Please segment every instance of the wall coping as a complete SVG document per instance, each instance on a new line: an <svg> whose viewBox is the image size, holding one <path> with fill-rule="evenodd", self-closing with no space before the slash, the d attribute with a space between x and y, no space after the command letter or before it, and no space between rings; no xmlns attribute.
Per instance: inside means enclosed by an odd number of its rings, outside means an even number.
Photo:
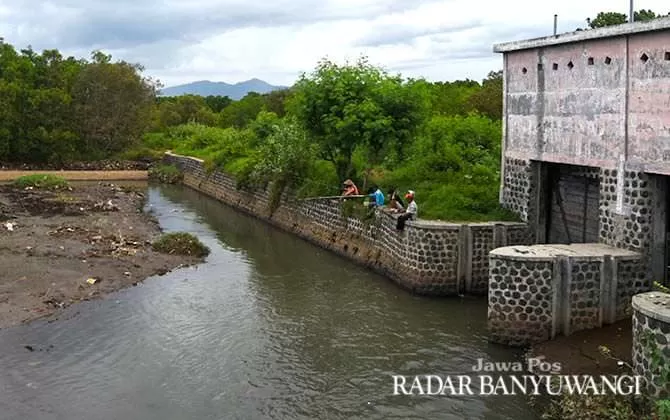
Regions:
<svg viewBox="0 0 670 420"><path fill-rule="evenodd" d="M659 292L646 292L633 296L632 301L632 306L636 311L640 312L649 317L666 323L670 323L670 294Z"/></svg>
<svg viewBox="0 0 670 420"><path fill-rule="evenodd" d="M665 17L646 22L636 22L623 24L601 28L576 31L536 38L496 44L493 47L493 52L500 53L504 53L522 50L539 48L562 44L573 43L606 38L629 35L640 33L666 30L670 30L670 17Z"/></svg>
<svg viewBox="0 0 670 420"><path fill-rule="evenodd" d="M542 261L551 260L559 256L566 256L587 259L593 258L594 259L602 258L606 256L619 257L632 257L630 258L642 257L639 253L599 243L587 243L585 244L541 244L526 246L519 245L496 248L490 252L490 257L497 257L526 260L538 260Z"/></svg>
<svg viewBox="0 0 670 420"><path fill-rule="evenodd" d="M470 227L490 227L498 225L510 227L517 227L522 228L527 226L526 223L520 222L505 222L501 221L489 222L464 222L460 223L454 222L446 222L437 220L421 219L407 221L406 225L421 229L442 230L458 230L461 226L466 225ZM204 163L204 160L195 157L173 153L172 151L166 151L165 155L193 160L200 163ZM324 198L323 201L337 201L334 199L328 199ZM392 218L394 216L390 214L382 213ZM320 201L318 200L312 200L313 201Z"/></svg>

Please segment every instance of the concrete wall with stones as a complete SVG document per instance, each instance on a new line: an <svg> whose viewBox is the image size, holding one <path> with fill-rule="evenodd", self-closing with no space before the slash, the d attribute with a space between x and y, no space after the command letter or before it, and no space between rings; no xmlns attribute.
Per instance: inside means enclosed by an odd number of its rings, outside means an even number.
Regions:
<svg viewBox="0 0 670 420"><path fill-rule="evenodd" d="M648 292L634 297L632 302L634 310L633 323L633 366L637 374L645 378L645 384L649 393L657 398L666 399L670 398L670 294L655 292Z"/></svg>
<svg viewBox="0 0 670 420"><path fill-rule="evenodd" d="M373 223L365 223L357 218L348 217L343 213L340 200L297 200L289 194L284 194L278 208L272 213L269 209L269 189L262 191L249 191L237 190L235 178L217 171L208 174L201 160L167 153L164 160L179 167L184 174L184 184L218 199L224 203L244 211L388 276L400 285L418 294L429 295L486 294L488 289L489 260L487 256L492 249L507 245L527 244L529 238L527 225L523 223L481 223L461 224L425 221L421 220L408 222L403 232L396 232L394 217L379 211Z"/></svg>
<svg viewBox="0 0 670 420"><path fill-rule="evenodd" d="M632 316L631 298L642 290L649 290L651 284L642 273L643 257L636 253L601 244L574 244L570 245L544 245L505 247L494 250L490 253L490 272L488 320L490 339L495 342L515 346L523 346L552 339L558 335L567 335L580 330L597 328Z"/></svg>

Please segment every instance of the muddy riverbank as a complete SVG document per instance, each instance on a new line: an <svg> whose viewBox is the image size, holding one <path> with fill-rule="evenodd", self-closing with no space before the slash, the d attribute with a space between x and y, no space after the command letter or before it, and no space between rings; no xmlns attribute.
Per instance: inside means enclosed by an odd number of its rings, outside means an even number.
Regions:
<svg viewBox="0 0 670 420"><path fill-rule="evenodd" d="M625 372L626 368L618 363L619 360L628 364L632 363L632 327L630 318L613 324L594 329L579 331L569 336L560 336L553 340L532 346L528 353L528 357L544 357L549 363L557 362L561 364L561 373L569 375L592 375L615 374ZM601 345L609 350L609 354L603 354L600 350Z"/></svg>
<svg viewBox="0 0 670 420"><path fill-rule="evenodd" d="M196 258L162 254L151 250L151 242L162 233L157 222L141 210L144 200L143 188L120 187L114 184L100 182L88 185L74 185L69 188L55 191L16 188L9 185L0 185L0 320L0 329L49 315L78 301L92 299L137 283L152 275L162 274L182 265L189 265L198 262Z"/></svg>

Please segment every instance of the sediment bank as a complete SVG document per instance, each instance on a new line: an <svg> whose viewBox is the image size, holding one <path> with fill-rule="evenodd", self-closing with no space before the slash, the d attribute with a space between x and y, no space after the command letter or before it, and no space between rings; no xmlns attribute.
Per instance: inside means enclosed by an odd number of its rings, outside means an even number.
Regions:
<svg viewBox="0 0 670 420"><path fill-rule="evenodd" d="M96 185L78 185L55 191L17 189L9 185L0 185L0 265L2 272L0 279L0 328L6 327L49 315L78 301L92 299L137 283L152 275L165 273L181 265L197 263L195 258L157 253L151 249L151 243L161 232L157 222L141 211L144 195L138 190L100 183Z"/></svg>

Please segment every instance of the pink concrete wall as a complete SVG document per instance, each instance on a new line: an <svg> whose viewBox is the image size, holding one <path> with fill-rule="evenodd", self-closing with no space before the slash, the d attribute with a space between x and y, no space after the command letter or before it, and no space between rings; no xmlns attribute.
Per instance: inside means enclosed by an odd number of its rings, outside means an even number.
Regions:
<svg viewBox="0 0 670 420"><path fill-rule="evenodd" d="M665 53L670 51L670 31L642 34L631 37L629 42L630 84L629 109L629 160L645 164L646 169L661 173L670 174L670 60L666 60ZM645 63L639 58L645 53L649 58Z"/></svg>
<svg viewBox="0 0 670 420"><path fill-rule="evenodd" d="M629 35L629 75L627 83L626 66L626 37L621 36L546 47L542 49L524 50L507 53L506 75L507 79L506 109L507 113L507 146L505 155L509 157L615 168L620 155L626 154L626 99L627 87L629 92L628 133L628 160L642 164L648 169L670 174L670 60L666 60L665 52L670 52L670 31ZM644 52L650 59L645 63L639 59ZM571 61L574 67L567 67Z"/></svg>

